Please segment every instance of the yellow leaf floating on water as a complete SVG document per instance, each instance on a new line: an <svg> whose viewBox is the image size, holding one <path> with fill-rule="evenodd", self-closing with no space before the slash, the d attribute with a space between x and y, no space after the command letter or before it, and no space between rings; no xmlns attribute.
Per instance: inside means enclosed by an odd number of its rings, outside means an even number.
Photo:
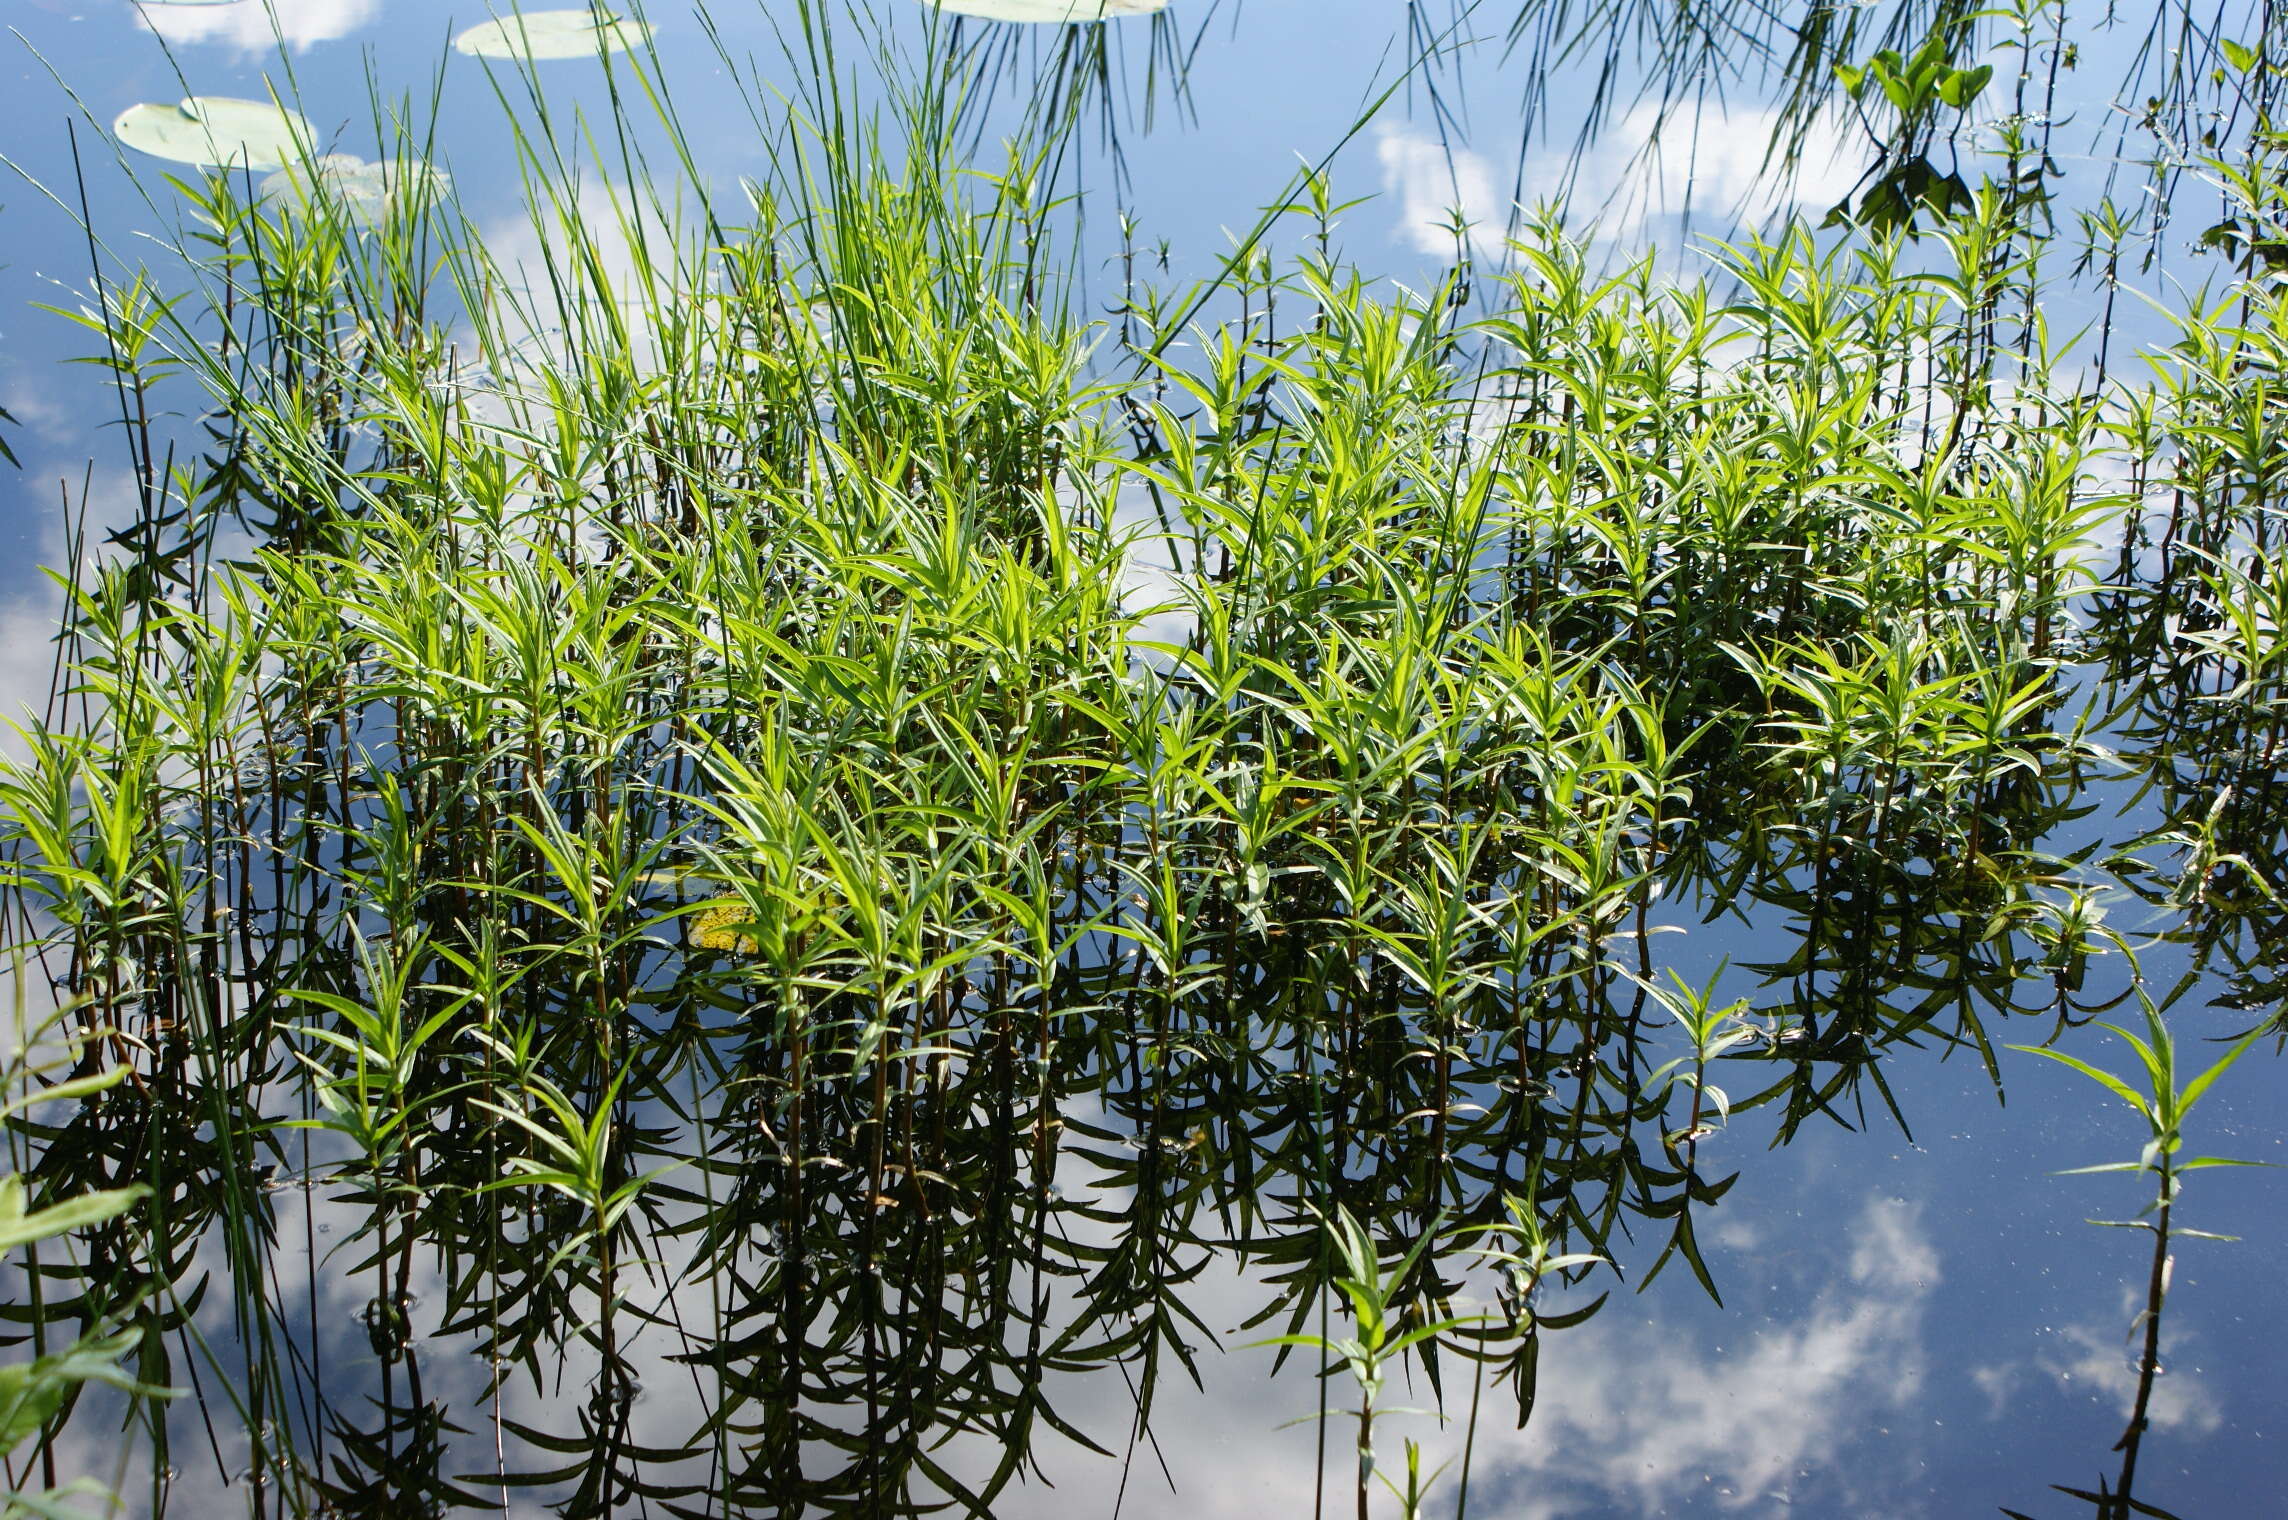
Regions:
<svg viewBox="0 0 2288 1520"><path fill-rule="evenodd" d="M691 922L690 938L694 947L752 955L761 953L759 939L744 931L754 926L753 913L743 905L732 904L708 908L695 915Z"/></svg>

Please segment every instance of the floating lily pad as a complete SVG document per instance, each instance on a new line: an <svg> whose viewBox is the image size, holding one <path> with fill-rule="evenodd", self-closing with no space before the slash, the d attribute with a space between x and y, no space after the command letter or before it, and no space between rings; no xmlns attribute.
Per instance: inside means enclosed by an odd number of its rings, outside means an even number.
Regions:
<svg viewBox="0 0 2288 1520"><path fill-rule="evenodd" d="M920 0L924 4L951 13L997 21L1058 24L1091 22L1152 13L1164 9L1169 0Z"/></svg>
<svg viewBox="0 0 2288 1520"><path fill-rule="evenodd" d="M224 97L190 97L174 105L143 103L128 108L114 121L113 134L127 146L163 159L199 165L277 169L296 160L313 134L306 119L271 102Z"/></svg>
<svg viewBox="0 0 2288 1520"><path fill-rule="evenodd" d="M478 25L461 33L453 43L457 50L471 56L522 61L573 58L635 48L649 39L652 30L646 23L599 10L565 9L527 12Z"/></svg>
<svg viewBox="0 0 2288 1520"><path fill-rule="evenodd" d="M445 174L425 164L389 164L370 162L352 155L330 154L319 157L310 167L295 163L265 178L260 188L262 196L309 204L314 186L321 186L351 219L361 222L378 221L394 196L416 187L442 189L447 182Z"/></svg>

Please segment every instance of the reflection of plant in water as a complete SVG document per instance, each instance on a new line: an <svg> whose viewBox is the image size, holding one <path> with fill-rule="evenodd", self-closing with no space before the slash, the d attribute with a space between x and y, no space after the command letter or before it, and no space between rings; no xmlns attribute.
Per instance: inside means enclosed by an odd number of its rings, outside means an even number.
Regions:
<svg viewBox="0 0 2288 1520"><path fill-rule="evenodd" d="M2098 1025L2127 1043L2138 1058L2138 1069L2125 1078L2049 1046L2012 1046L2018 1050L2051 1059L2082 1073L2137 1111L2149 1135L2138 1159L2076 1168L2066 1175L2125 1172L2151 1176L2155 1195L2136 1220L2091 1223L2150 1231L2153 1242L2143 1308L2128 1331L2135 1347L2136 1391L2127 1427L2114 1448L2122 1454L2118 1476L2094 1492L2059 1485L2059 1490L2095 1504L2099 1520L2128 1520L2132 1514L2159 1515L2165 1513L2135 1499L2134 1486L2154 1385L2161 1372L2160 1351L2162 1315L2173 1272L2173 1238L2228 1240L2235 1238L2173 1224L2173 1214L2186 1174L2215 1167L2265 1164L2218 1157L2180 1157L2184 1120L2220 1076L2271 1030L2263 1024L2236 1039L2213 1063L2180 1085L2175 1040L2157 1004L2138 989L2145 1022L2144 1037L2109 1022Z"/></svg>
<svg viewBox="0 0 2288 1520"><path fill-rule="evenodd" d="M1543 1329L1561 1329L1584 1322L1604 1305L1606 1294L1569 1310L1545 1315L1534 1302L1545 1280L1611 1264L1609 1258L1594 1253L1562 1251L1539 1207L1539 1175L1526 1178L1523 1193L1503 1196L1504 1221L1476 1227L1475 1232L1498 1238L1504 1243L1477 1246L1477 1259L1498 1269L1504 1281L1497 1298L1517 1345L1504 1372L1517 1400L1519 1429L1530 1420L1538 1393L1539 1359ZM1457 1514L1466 1514L1478 1401L1473 1397L1469 1443L1465 1447ZM1488 1335L1483 1340L1498 1343L1499 1336ZM1472 1356L1483 1364L1483 1351Z"/></svg>
<svg viewBox="0 0 2288 1520"><path fill-rule="evenodd" d="M130 1323L134 1306L122 1305L117 1312L100 1316L62 1350L46 1350L48 1321L33 1319L34 1360L0 1365L0 1456L8 1459L8 1480L0 1495L0 1517L42 1516L52 1520L83 1520L80 1499L111 1505L114 1496L92 1477L78 1476L57 1487L52 1442L67 1413L88 1385L105 1385L122 1391L135 1401L172 1398L178 1390L149 1386L122 1369L121 1361L142 1349L147 1327ZM20 1116L37 1103L93 1103L134 1075L124 1064L47 1083L43 1078L57 1065L77 1067L89 1034L69 1030L59 1063L38 1061L36 1047L77 1012L69 1004L32 1029L25 1024L20 975L16 1015L18 1042L0 1075L24 1091L0 1104L0 1118L16 1136L25 1128ZM76 1231L120 1218L150 1191L140 1184L79 1193L34 1207L23 1175L0 1176L0 1252L25 1251L29 1271L39 1273L41 1244L66 1240ZM23 1488L15 1451L34 1435L40 1437L35 1455L47 1487Z"/></svg>
<svg viewBox="0 0 2288 1520"><path fill-rule="evenodd" d="M1325 1227L1336 1263L1333 1285L1344 1296L1355 1333L1337 1340L1310 1334L1288 1334L1252 1344L1313 1347L1340 1360L1358 1389L1356 1506L1359 1520L1369 1515L1370 1479L1379 1477L1401 1501L1404 1520L1418 1520L1427 1480L1421 1475L1419 1446L1411 1437L1405 1441L1407 1483L1402 1490L1379 1470L1374 1438L1378 1417L1424 1411L1382 1407L1377 1402L1392 1368L1404 1365L1410 1351L1470 1322L1464 1315L1419 1319L1410 1324L1398 1311L1397 1290L1415 1276L1431 1243L1446 1225L1442 1215L1436 1218L1386 1275L1379 1246L1368 1231L1346 1211L1338 1210Z"/></svg>
<svg viewBox="0 0 2288 1520"><path fill-rule="evenodd" d="M1674 969L1669 971L1670 986L1648 988L1655 1000L1675 1018L1691 1044L1689 1054L1670 1060L1650 1073L1646 1080L1647 1099L1665 1099L1670 1090L1681 1085L1691 1093L1683 1123L1663 1136L1668 1149L1690 1155L1692 1148L1723 1125L1730 1117L1731 1101L1725 1091L1708 1080L1710 1067L1729 1052L1764 1037L1764 1030L1743 1017L1749 1006L1746 998L1718 1006L1714 990L1723 975L1722 968L1703 986L1695 987Z"/></svg>

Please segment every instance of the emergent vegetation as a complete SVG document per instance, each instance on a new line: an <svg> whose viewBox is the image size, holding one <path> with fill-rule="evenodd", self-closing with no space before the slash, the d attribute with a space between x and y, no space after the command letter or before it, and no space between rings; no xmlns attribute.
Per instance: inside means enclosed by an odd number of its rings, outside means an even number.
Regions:
<svg viewBox="0 0 2288 1520"><path fill-rule="evenodd" d="M1321 1439L1361 1445L1355 1506L1468 1504L1468 1473L1373 1483L1384 1377L1471 1421L1491 1390L1531 1412L1543 1335L1595 1312L1609 1263L1714 1281L1695 1235L1731 1182L1701 1151L1734 1115L1882 1120L1899 1051L1957 1049L2004 1078L1999 1031L2045 1043L2128 996L2162 1014L2103 898L2134 893L2246 1009L2203 1024L2269 1035L2279 1007L2284 829L2282 140L2264 117L2210 174L2229 202L2207 289L2150 355L2063 344L2044 317L2048 278L2071 258L2008 144L1946 194L1901 194L1861 221L1742 234L1691 274L1610 256L1544 215L1509 252L1412 294L1343 261L1334 184L1308 172L1206 288L1156 289L1136 256L1106 318L1076 282L1061 177L1084 95L1057 80L996 173L967 169L971 84L1008 60L954 39L877 119L852 101L824 11L803 7L789 46L817 67L800 99L753 106L781 170L732 204L664 184L683 144L641 44L610 59L623 114L578 130L502 73L545 267L519 281L395 126L351 185L305 142L290 186L223 168L180 180L180 266L101 264L79 321L117 398L140 501L134 522L72 549L56 697L0 770L9 926L24 978L74 1052L13 1104L0 1224L41 1361L0 1383L0 1437L49 1477L79 1378L123 1388L151 1460L147 1510L212 1449L258 1515L401 1515L542 1499L566 1515L992 1512L1045 1438L1147 1446L1152 1398L1219 1337L1185 1302L1211 1262L1264 1286L1247 1334L1349 1360ZM1759 962L1688 973L1660 956L1659 930L1729 915L1758 925ZM1080 1430L1058 1408L1064 1379L1108 1366L1132 1380L1134 1426ZM362 1300L367 1353L345 1358L327 1314ZM545 1428L509 1407L520 1384L559 1401ZM1911 49L1851 85L1914 74ZM603 141L617 175L573 172Z"/></svg>

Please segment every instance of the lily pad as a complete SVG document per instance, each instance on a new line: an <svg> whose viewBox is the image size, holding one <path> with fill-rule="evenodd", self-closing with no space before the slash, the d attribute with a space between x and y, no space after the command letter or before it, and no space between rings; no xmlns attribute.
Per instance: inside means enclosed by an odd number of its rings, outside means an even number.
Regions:
<svg viewBox="0 0 2288 1520"><path fill-rule="evenodd" d="M567 9L524 12L474 26L457 36L453 45L461 53L476 57L525 61L595 56L599 53L631 49L647 41L652 31L646 23L601 10Z"/></svg>
<svg viewBox="0 0 2288 1520"><path fill-rule="evenodd" d="M1165 8L1169 0L920 0L923 4L949 13L1005 22L1063 24L1093 22L1153 13Z"/></svg>
<svg viewBox="0 0 2288 1520"><path fill-rule="evenodd" d="M421 181L441 191L447 176L426 164L399 165L370 162L352 155L326 154L307 167L297 162L265 178L259 189L264 197L292 200L305 206L311 203L313 187L321 186L352 220L367 224L379 220L393 198Z"/></svg>
<svg viewBox="0 0 2288 1520"><path fill-rule="evenodd" d="M113 134L125 145L160 158L197 165L275 169L295 161L313 134L306 119L271 102L224 97L189 97L174 105L144 103L129 107L114 121Z"/></svg>

